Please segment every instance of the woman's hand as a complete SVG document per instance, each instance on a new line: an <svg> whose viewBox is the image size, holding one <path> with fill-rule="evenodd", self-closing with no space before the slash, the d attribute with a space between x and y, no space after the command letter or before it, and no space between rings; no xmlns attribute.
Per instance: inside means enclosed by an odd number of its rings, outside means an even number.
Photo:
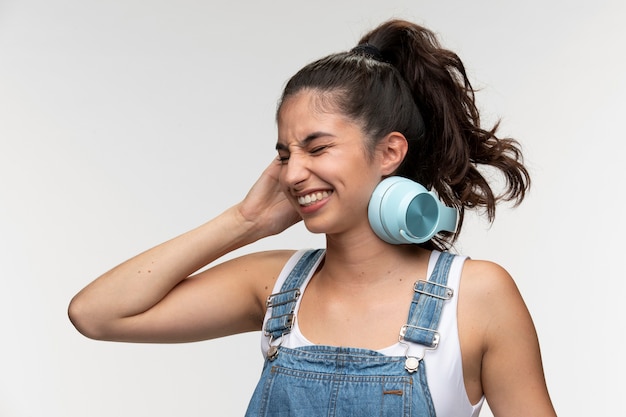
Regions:
<svg viewBox="0 0 626 417"><path fill-rule="evenodd" d="M259 238L277 234L283 231L302 219L289 201L283 192L279 183L279 174L282 167L278 161L274 160L263 172L259 178L252 187L242 202L237 205L237 209L245 221L254 223L256 229L260 235Z"/></svg>

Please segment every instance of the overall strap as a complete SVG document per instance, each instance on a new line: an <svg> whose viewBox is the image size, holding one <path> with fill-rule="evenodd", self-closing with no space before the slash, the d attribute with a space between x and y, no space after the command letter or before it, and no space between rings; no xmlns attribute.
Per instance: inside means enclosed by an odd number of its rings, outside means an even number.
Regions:
<svg viewBox="0 0 626 417"><path fill-rule="evenodd" d="M272 294L267 298L266 307L271 309L271 316L266 322L264 329L265 335L275 339L280 338L281 336L290 332L293 326L294 313L297 301L301 294L300 288L308 276L311 270L325 251L324 249L312 249L305 252L290 272L282 286L280 292Z"/></svg>
<svg viewBox="0 0 626 417"><path fill-rule="evenodd" d="M436 349L439 339L439 335L437 331L442 309L445 301L451 299L453 295L453 289L446 286L450 267L455 255L447 252L441 252L429 280L418 280L414 285L414 294L409 313L409 319L408 323L401 327L400 340L404 340L427 346L429 348Z"/></svg>

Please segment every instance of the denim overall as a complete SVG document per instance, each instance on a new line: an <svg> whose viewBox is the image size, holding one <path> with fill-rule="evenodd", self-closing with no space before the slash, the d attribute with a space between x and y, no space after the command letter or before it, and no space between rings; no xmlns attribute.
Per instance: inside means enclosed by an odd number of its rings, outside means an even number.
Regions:
<svg viewBox="0 0 626 417"><path fill-rule="evenodd" d="M246 416L283 417L361 417L365 416L412 417L435 417L435 412L426 378L425 365L419 357L409 355L409 342L420 344L427 349L436 349L440 337L436 331L444 302L452 297L452 290L446 286L448 274L454 255L444 252L439 257L429 281L418 280L414 286L414 296L411 304L408 323L401 327L399 342L407 346L407 356L388 356L368 349L314 345L292 349L280 346L280 338L291 331L294 319L294 309L301 292L300 288L315 263L325 251L319 249L307 251L289 274L280 292L268 296L267 306L271 308L271 318L267 320L264 330L266 335L270 337L270 346L260 379L249 405Z"/></svg>

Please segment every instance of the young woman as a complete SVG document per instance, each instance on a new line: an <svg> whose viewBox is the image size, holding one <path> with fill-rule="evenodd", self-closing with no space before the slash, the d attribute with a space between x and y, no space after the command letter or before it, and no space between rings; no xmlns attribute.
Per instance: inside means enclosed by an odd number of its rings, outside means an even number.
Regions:
<svg viewBox="0 0 626 417"><path fill-rule="evenodd" d="M555 416L544 379L538 342L532 320L510 275L499 265L452 254L450 250L461 229L465 209L483 209L492 222L498 200L522 201L530 183L517 142L481 126L472 88L459 56L441 47L431 31L407 21L391 20L365 35L353 50L331 55L303 67L287 84L278 107L278 158L267 167L243 201L197 228L134 257L99 277L74 297L69 308L70 319L81 333L93 339L162 343L196 341L263 329L265 367L248 409L248 416L478 416L485 397L495 417ZM422 184L459 213L456 224L422 240L395 241L375 229L368 211L376 188L384 179L400 177ZM198 271L233 250L282 231L302 219L310 232L326 234L325 250L288 250L253 253ZM500 171L506 181L503 194L495 194L481 168Z"/></svg>

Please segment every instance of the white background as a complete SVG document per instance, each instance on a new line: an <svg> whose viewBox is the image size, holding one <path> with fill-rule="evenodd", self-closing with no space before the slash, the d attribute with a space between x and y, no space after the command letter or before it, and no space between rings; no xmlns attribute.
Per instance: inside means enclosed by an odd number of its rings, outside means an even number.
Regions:
<svg viewBox="0 0 626 417"><path fill-rule="evenodd" d="M65 316L69 298L90 281L126 258L202 223L240 199L275 153L274 108L285 80L306 63L327 54L351 48L363 33L391 16L414 20L438 32L444 45L460 53L473 79L486 123L502 117L502 133L521 139L534 182L531 194L520 208L501 207L494 226L470 218L457 250L476 258L487 258L502 264L513 274L532 313L540 337L547 381L560 416L623 416L625 324L622 194L626 160L623 156L626 58L625 3L617 0L579 1L529 0L524 2L391 0L246 1L218 2L194 0L0 0L0 417L45 417L242 416L262 366L257 333L186 345L136 345L90 341L76 332ZM324 241L298 225L281 235L258 243L247 249L320 246Z"/></svg>

